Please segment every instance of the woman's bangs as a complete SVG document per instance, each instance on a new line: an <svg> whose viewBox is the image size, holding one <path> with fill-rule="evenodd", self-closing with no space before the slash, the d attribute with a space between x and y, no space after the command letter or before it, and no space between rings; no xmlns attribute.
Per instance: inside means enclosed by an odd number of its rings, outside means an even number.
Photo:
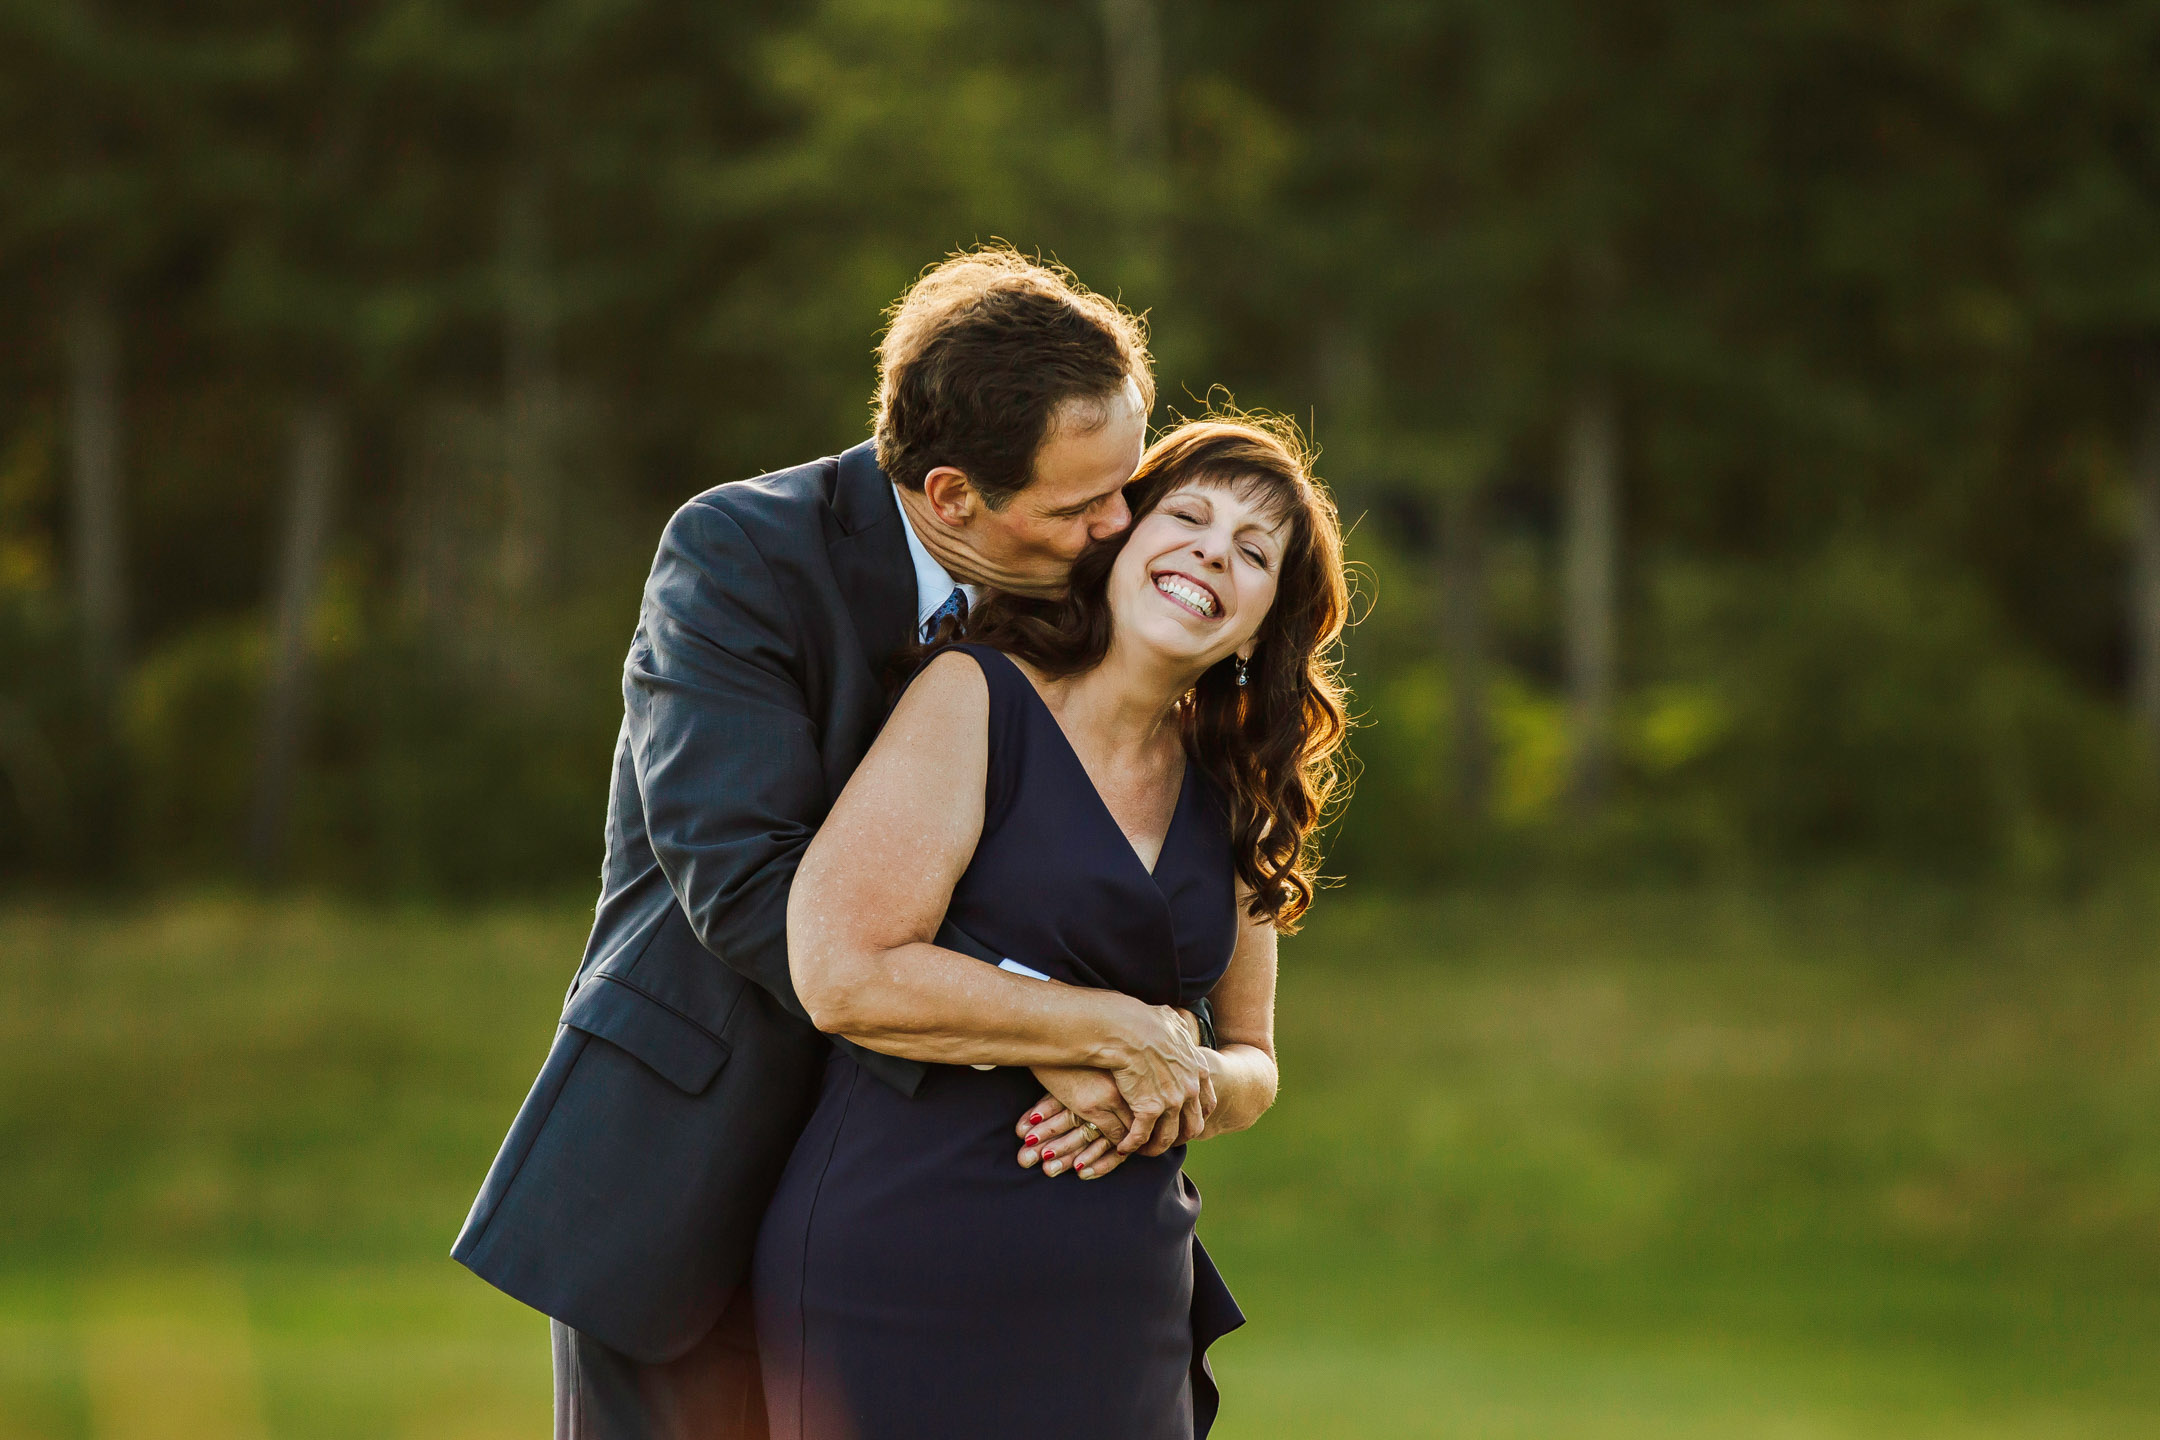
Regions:
<svg viewBox="0 0 2160 1440"><path fill-rule="evenodd" d="M1185 485L1226 491L1259 508L1271 523L1289 530L1293 538L1304 528L1298 523L1306 514L1306 498L1302 484L1276 472L1256 467L1215 464L1199 466L1179 476L1163 488L1162 498Z"/></svg>

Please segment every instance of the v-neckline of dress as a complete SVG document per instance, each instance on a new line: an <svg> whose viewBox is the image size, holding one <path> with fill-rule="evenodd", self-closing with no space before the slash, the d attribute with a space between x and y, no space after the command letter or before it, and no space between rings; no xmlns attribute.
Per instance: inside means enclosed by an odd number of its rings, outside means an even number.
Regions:
<svg viewBox="0 0 2160 1440"><path fill-rule="evenodd" d="M1056 714L1026 671L1011 656L998 652L1026 687L1035 704L1057 735L1064 749L1096 804L1096 809L1116 834L1133 861L1159 890L1160 870L1185 809L1193 765L1189 756L1184 757L1178 792L1170 819L1158 844L1155 865L1151 868L1142 859L1139 851L1110 807Z"/></svg>

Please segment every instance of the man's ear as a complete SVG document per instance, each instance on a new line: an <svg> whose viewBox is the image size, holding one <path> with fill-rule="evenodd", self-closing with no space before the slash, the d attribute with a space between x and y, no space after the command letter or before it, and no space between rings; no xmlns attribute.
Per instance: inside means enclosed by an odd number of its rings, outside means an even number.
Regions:
<svg viewBox="0 0 2160 1440"><path fill-rule="evenodd" d="M982 502L965 472L955 467L941 466L930 470L924 477L923 492L931 508L943 523L954 528L964 528Z"/></svg>

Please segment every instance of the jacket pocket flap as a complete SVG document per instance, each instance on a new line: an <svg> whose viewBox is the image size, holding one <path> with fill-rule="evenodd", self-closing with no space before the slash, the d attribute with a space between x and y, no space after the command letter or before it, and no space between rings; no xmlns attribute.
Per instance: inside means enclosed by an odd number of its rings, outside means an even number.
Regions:
<svg viewBox="0 0 2160 1440"><path fill-rule="evenodd" d="M594 975L578 988L564 1009L561 1023L603 1039L623 1049L684 1092L694 1095L704 1092L728 1057L728 1046L707 1030L621 981Z"/></svg>

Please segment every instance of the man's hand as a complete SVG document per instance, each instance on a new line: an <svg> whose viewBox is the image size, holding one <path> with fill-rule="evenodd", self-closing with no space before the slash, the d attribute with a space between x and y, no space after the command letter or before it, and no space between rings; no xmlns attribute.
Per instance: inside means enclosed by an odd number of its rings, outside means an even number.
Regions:
<svg viewBox="0 0 2160 1440"><path fill-rule="evenodd" d="M1071 1170L1086 1179L1101 1178L1122 1164L1127 1154L1118 1147L1133 1119L1113 1078L1105 1071L1075 1067L1037 1067L1033 1072L1046 1088L1044 1096L1018 1119L1014 1132L1023 1142L1017 1158L1023 1169L1040 1163L1047 1177ZM1206 1083L1197 1114L1181 1114L1179 1126L1158 1125L1156 1136L1137 1153L1159 1154L1200 1137L1216 1099L1212 1083ZM1091 1135L1081 1122L1090 1122L1101 1134Z"/></svg>
<svg viewBox="0 0 2160 1440"><path fill-rule="evenodd" d="M1106 1071L1117 1085L1124 1105L1131 1113L1131 1122L1117 1146L1120 1152L1159 1154L1173 1145L1181 1132L1197 1133L1212 1099L1207 1094L1211 1071L1198 1043L1196 1022L1190 1014L1170 1006L1155 1006L1123 995L1114 1027L1089 1063Z"/></svg>

